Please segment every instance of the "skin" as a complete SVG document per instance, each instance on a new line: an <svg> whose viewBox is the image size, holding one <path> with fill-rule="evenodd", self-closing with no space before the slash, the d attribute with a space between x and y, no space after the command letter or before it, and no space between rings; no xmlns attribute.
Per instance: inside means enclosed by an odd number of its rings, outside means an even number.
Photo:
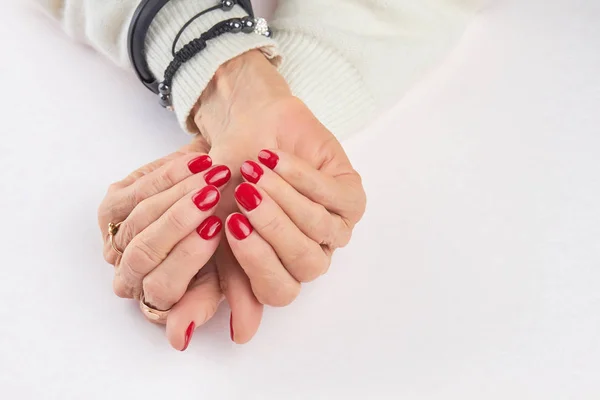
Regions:
<svg viewBox="0 0 600 400"><path fill-rule="evenodd" d="M251 51L223 65L202 95L188 123L201 133L187 147L143 167L111 186L99 209L99 224L105 239L104 256L115 267L114 292L121 297L138 299L143 291L147 303L158 309L172 309L166 322L167 337L174 348L180 350L186 348L185 333L191 322L200 327L213 316L223 299L227 299L232 311L233 341L244 344L254 336L260 324L264 305L284 306L292 302L300 292L301 284L316 279L328 270L334 250L349 243L352 230L364 214L366 199L360 176L353 168L341 145L300 100L292 95L285 81L259 51ZM206 185L203 173L193 175L186 166L189 161L205 153L210 155L214 165L227 165L232 171L232 179L222 188L219 205L201 212L190 198ZM224 233L210 240L201 239L194 229L207 217L214 214L226 222L233 213L243 213L255 229L246 239L238 240L224 223ZM234 191L243 181L239 168L249 159L261 165L264 174L254 186L263 199L255 209L248 211L235 200ZM114 240L124 253L121 258L109 247L107 223L124 221ZM262 149L269 149L280 157L273 171L260 163L257 157Z"/></svg>

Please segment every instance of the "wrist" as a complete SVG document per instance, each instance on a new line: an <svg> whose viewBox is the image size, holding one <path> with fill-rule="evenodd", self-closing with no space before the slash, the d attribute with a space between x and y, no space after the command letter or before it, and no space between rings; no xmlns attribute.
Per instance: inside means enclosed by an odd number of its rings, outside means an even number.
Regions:
<svg viewBox="0 0 600 400"><path fill-rule="evenodd" d="M245 120L250 116L255 115L275 103L292 97L289 87L274 65L258 50L251 50L227 62L220 66L204 91L190 116L193 124L209 143L213 143L230 132L234 123Z"/></svg>

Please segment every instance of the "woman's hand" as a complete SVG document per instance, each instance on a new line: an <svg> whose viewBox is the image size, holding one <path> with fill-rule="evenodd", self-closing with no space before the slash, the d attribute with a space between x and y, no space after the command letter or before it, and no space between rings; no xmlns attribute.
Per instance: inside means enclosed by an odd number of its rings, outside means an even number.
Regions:
<svg viewBox="0 0 600 400"><path fill-rule="evenodd" d="M227 241L220 244L215 257L223 291L232 309L231 326L233 340L238 343L248 342L258 329L262 315L263 304L278 306L289 304L299 293L300 283L312 280L326 271L333 251L347 243L354 227L364 213L366 200L360 176L353 168L339 142L318 120L303 102L292 95L285 81L273 66L258 52L250 52L223 65L201 98L193 122L211 145L210 155L216 162L230 166L233 172L232 184L224 191L220 212L223 217L240 210L249 218L255 230L245 238L238 233L249 232L243 217L237 214L228 218ZM261 173L250 169L258 166L264 173L255 185L262 200L253 210L246 210L244 203L250 208L258 202L248 183L238 187L234 196L233 187L241 178L238 171L242 168L249 183ZM262 157L262 164L273 167L273 171L245 161L256 160L263 149L270 149L275 157Z"/></svg>
<svg viewBox="0 0 600 400"><path fill-rule="evenodd" d="M262 150L258 156L259 163L247 160L241 167L242 174L247 182L239 185L235 191L235 197L242 214L233 214L227 221L227 238L235 257L249 278L254 294L263 305L284 306L293 301L300 289L300 284L312 281L325 273L330 266L332 251L349 243L353 227L360 217L364 195L356 175L331 176L314 168L304 161L280 150Z"/></svg>
<svg viewBox="0 0 600 400"><path fill-rule="evenodd" d="M122 181L112 185L99 210L99 223L105 240L104 247L104 258L115 266L114 291L119 297L140 299L143 295L145 303L159 310L171 309L167 321L156 321L151 314L144 314L154 322L166 323L169 340L176 349L185 349L195 328L212 317L223 297L220 289L215 264L209 262L220 241L222 224L221 219L213 215L220 200L219 189L226 185L231 174L226 166L213 166L210 157L194 150L206 151L206 143L200 139L180 151L139 169ZM122 222L114 238L114 245L123 255L113 249L107 227L110 222L115 223Z"/></svg>

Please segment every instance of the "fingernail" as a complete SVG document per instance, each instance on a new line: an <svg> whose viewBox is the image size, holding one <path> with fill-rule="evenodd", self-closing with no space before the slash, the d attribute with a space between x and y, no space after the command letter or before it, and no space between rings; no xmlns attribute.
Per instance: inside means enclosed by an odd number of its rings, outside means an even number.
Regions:
<svg viewBox="0 0 600 400"><path fill-rule="evenodd" d="M216 206L220 199L220 193L218 189L214 186L207 186L199 191L193 196L192 200L197 207L202 211L207 211L211 209Z"/></svg>
<svg viewBox="0 0 600 400"><path fill-rule="evenodd" d="M188 164L189 171L195 174L205 171L212 166L212 159L207 155L203 155L191 160Z"/></svg>
<svg viewBox="0 0 600 400"><path fill-rule="evenodd" d="M238 240L243 240L249 236L253 232L253 228L247 218L243 214L236 213L231 216L227 222L229 230L234 237Z"/></svg>
<svg viewBox="0 0 600 400"><path fill-rule="evenodd" d="M183 349L180 351L185 351L188 347L192 337L195 330L195 323L193 322L191 322L186 331L185 334L184 338L185 342Z"/></svg>
<svg viewBox="0 0 600 400"><path fill-rule="evenodd" d="M263 169L255 162L251 161L247 161L242 164L240 170L242 175L246 180L255 184L258 182L264 173Z"/></svg>
<svg viewBox="0 0 600 400"><path fill-rule="evenodd" d="M279 156L271 151L269 150L263 150L259 152L258 158L260 162L272 170L276 167L279 161Z"/></svg>
<svg viewBox="0 0 600 400"><path fill-rule="evenodd" d="M209 171L205 175L205 180L208 185L213 185L217 187L220 187L226 184L231 178L231 172L228 166L220 165L215 167Z"/></svg>
<svg viewBox="0 0 600 400"><path fill-rule="evenodd" d="M233 319L233 316L231 312L230 317L230 334L231 340L235 342L234 337Z"/></svg>
<svg viewBox="0 0 600 400"><path fill-rule="evenodd" d="M236 188L235 193L235 197L242 207L248 211L252 211L258 207L262 201L262 197L255 187L251 184L247 183L242 183Z"/></svg>
<svg viewBox="0 0 600 400"><path fill-rule="evenodd" d="M197 232L204 240L210 240L217 236L221 232L222 228L222 222L220 218L216 216L211 216L202 222L202 224L197 228Z"/></svg>

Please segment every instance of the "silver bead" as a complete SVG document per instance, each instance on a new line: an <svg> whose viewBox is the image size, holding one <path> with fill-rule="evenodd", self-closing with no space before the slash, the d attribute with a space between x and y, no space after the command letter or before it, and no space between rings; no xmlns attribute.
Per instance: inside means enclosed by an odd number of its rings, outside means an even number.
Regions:
<svg viewBox="0 0 600 400"><path fill-rule="evenodd" d="M249 33L253 33L255 28L256 23L252 17L244 17L241 22L242 22L242 32L249 34Z"/></svg>
<svg viewBox="0 0 600 400"><path fill-rule="evenodd" d="M228 11L232 10L235 4L235 1L233 0L222 0L221 2L221 6L222 10L227 11Z"/></svg>
<svg viewBox="0 0 600 400"><path fill-rule="evenodd" d="M171 93L171 90L169 86L163 82L161 82L158 87L159 93L162 94L166 95Z"/></svg>
<svg viewBox="0 0 600 400"><path fill-rule="evenodd" d="M237 19L231 20L229 24L231 28L230 32L233 33L238 33L242 31L242 24L241 20Z"/></svg>
<svg viewBox="0 0 600 400"><path fill-rule="evenodd" d="M159 97L159 103L162 107L166 108L170 108L172 106L172 102L171 95L169 94L160 94Z"/></svg>

